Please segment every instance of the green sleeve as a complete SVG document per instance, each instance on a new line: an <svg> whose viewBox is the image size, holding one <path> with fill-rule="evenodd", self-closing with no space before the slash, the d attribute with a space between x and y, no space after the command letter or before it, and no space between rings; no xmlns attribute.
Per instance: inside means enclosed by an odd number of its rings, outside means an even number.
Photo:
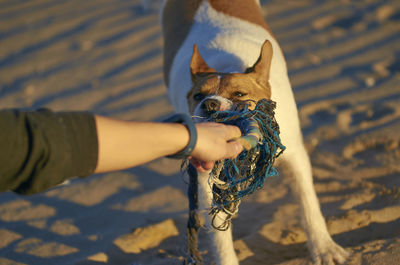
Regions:
<svg viewBox="0 0 400 265"><path fill-rule="evenodd" d="M97 164L97 156L98 148L96 127L93 115L87 112L61 112L57 113L44 109L36 111L26 112L15 110L0 110L0 191L11 190L23 194L29 194L41 192L62 182L71 177L84 177L93 173Z"/></svg>

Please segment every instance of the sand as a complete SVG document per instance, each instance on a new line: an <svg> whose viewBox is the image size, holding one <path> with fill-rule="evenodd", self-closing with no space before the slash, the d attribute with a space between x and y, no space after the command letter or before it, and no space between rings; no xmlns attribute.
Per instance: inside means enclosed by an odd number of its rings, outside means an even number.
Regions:
<svg viewBox="0 0 400 265"><path fill-rule="evenodd" d="M297 101L306 145L312 159L315 186L329 229L334 239L353 254L348 265L400 264L400 2L396 0L328 1L302 0L298 1L262 1L263 10L286 55L290 76ZM86 110L116 118L142 120L161 120L174 111L168 101L162 75L162 42L157 9L143 10L140 0L53 1L47 0L1 0L0 8L0 108L18 107L29 108L47 107L56 110ZM0 265L45 264L70 265L123 264L180 264L184 253L187 207L185 178L179 171L179 161L161 159L151 163L121 172L97 175L82 180L74 179L68 184L34 196L21 196L8 192L0 194ZM233 224L235 243L242 265L275 264L295 265L311 263L305 244L305 235L299 224L298 209L289 188L288 179L282 175L267 180L262 190L245 199ZM203 230L201 248L207 259L206 242Z"/></svg>

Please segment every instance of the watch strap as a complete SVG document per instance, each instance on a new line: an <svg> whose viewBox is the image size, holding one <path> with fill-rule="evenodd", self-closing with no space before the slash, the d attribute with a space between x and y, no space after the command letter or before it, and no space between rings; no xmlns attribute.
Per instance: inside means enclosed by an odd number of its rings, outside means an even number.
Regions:
<svg viewBox="0 0 400 265"><path fill-rule="evenodd" d="M187 128L189 132L189 142L188 144L184 149L177 153L172 155L167 156L168 158L179 159L183 159L189 157L193 151L197 142L197 131L194 123L192 119L189 115L181 113L179 113L170 117L163 121L163 122L170 123L180 123L184 125Z"/></svg>

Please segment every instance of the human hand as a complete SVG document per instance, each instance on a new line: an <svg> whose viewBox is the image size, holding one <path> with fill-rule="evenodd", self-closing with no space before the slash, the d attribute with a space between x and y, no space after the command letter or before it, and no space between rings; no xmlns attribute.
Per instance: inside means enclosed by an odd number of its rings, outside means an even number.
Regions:
<svg viewBox="0 0 400 265"><path fill-rule="evenodd" d="M213 168L215 161L226 159L232 159L239 155L243 149L242 145L234 139L241 137L241 132L238 127L219 123L208 122L210 123L202 123L196 124L197 134L198 136L196 145L189 160L199 172L204 172Z"/></svg>

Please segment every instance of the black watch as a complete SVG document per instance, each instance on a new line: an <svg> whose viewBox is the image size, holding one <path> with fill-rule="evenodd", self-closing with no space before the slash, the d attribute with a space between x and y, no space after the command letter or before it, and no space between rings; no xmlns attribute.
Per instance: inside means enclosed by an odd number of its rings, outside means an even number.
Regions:
<svg viewBox="0 0 400 265"><path fill-rule="evenodd" d="M175 154L167 156L169 158L179 159L183 159L189 157L193 151L197 141L197 133L195 125L192 119L189 115L181 113L178 113L163 121L163 122L170 123L180 123L182 124L188 129L189 133L189 142L187 146L181 151Z"/></svg>

